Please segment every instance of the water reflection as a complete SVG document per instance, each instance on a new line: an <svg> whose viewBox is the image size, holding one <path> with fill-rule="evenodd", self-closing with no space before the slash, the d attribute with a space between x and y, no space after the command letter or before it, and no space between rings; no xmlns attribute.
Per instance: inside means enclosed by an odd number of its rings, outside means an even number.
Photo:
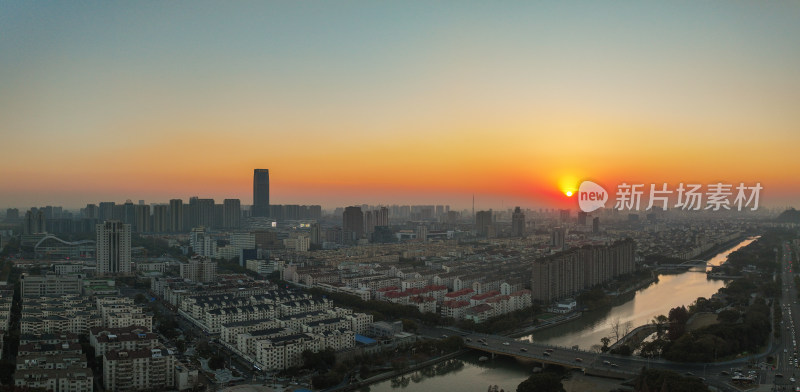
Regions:
<svg viewBox="0 0 800 392"><path fill-rule="evenodd" d="M507 391L514 391L519 383L532 374L533 365L529 363L521 363L511 358L498 356L487 361L480 361L479 357L486 354L472 352L452 360L443 362L443 366L437 368L431 367L415 372L407 374L402 378L398 378L375 384L368 388L358 389L362 392L419 391L485 391L489 385L497 385Z"/></svg>
<svg viewBox="0 0 800 392"><path fill-rule="evenodd" d="M702 269L676 274L659 275L659 281L637 291L633 297L617 299L619 304L606 309L587 312L579 319L557 327L535 332L531 335L521 338L535 341L564 346L579 345L583 350L600 343L600 339L611 334L610 323L618 318L621 326L630 321L632 328L648 323L656 316L662 314L666 315L673 307L692 304L698 297L709 297L726 283L721 280L709 280ZM755 238L749 238L730 249L715 256L708 261L709 267L722 264L730 253L752 242Z"/></svg>

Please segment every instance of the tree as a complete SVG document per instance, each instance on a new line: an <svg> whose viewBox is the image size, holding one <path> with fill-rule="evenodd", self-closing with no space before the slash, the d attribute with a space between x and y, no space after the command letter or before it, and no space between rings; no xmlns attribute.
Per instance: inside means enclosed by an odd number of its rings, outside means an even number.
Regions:
<svg viewBox="0 0 800 392"><path fill-rule="evenodd" d="M140 304L146 303L147 302L147 298L144 294L140 293L138 293L134 298L135 303Z"/></svg>
<svg viewBox="0 0 800 392"><path fill-rule="evenodd" d="M682 306L671 309L668 316L669 322L668 338L672 341L674 341L681 337L686 331L686 324L689 318L689 314L685 306Z"/></svg>
<svg viewBox="0 0 800 392"><path fill-rule="evenodd" d="M720 312L717 316L717 320L721 322L730 324L734 323L739 320L740 314L737 310L727 309Z"/></svg>
<svg viewBox="0 0 800 392"><path fill-rule="evenodd" d="M418 328L418 326L416 322L410 319L402 319L403 330L407 332L417 332Z"/></svg>
<svg viewBox="0 0 800 392"><path fill-rule="evenodd" d="M607 352L609 349L610 338L608 337L605 337L601 338L601 340L602 345L601 350L603 352Z"/></svg>
<svg viewBox="0 0 800 392"><path fill-rule="evenodd" d="M663 315L657 315L652 321L652 322L656 327L656 332L658 339L659 337L660 339L664 332L666 326L668 322L668 320L667 316Z"/></svg>
<svg viewBox="0 0 800 392"><path fill-rule="evenodd" d="M215 354L209 359L208 364L209 368L213 369L211 370L216 370L221 369L225 367L225 358L217 354Z"/></svg>
<svg viewBox="0 0 800 392"><path fill-rule="evenodd" d="M517 392L566 392L561 383L561 379L558 375L551 373L539 373L531 376L518 385Z"/></svg>
<svg viewBox="0 0 800 392"><path fill-rule="evenodd" d="M624 335L621 329L620 319L621 318L617 317L616 318L609 320L608 323L611 333L611 337L613 337L615 342L618 342Z"/></svg>

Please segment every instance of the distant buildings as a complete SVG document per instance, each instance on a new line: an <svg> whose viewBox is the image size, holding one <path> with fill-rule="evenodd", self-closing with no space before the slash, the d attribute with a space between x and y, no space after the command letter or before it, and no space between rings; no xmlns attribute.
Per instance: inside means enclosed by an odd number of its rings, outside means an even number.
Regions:
<svg viewBox="0 0 800 392"><path fill-rule="evenodd" d="M269 169L254 169L253 186L253 197L252 216L257 217L268 217L270 213L269 186Z"/></svg>
<svg viewBox="0 0 800 392"><path fill-rule="evenodd" d="M512 226L511 228L513 237L526 237L526 229L525 214L522 212L520 207L516 207L512 215Z"/></svg>
<svg viewBox="0 0 800 392"><path fill-rule="evenodd" d="M170 222L169 205L153 205L152 227L152 231L156 233L163 233L171 231Z"/></svg>
<svg viewBox="0 0 800 392"><path fill-rule="evenodd" d="M364 236L364 216L361 207L355 206L346 207L343 213L343 230L345 243L353 243L360 239Z"/></svg>
<svg viewBox="0 0 800 392"><path fill-rule="evenodd" d="M495 231L493 219L493 213L491 209L487 211L478 211L476 214L476 225L475 229L478 236L482 237L486 237L490 238L495 236Z"/></svg>
<svg viewBox="0 0 800 392"><path fill-rule="evenodd" d="M225 199L223 202L223 219L222 226L227 229L232 229L239 228L241 224L241 203L239 199Z"/></svg>
<svg viewBox="0 0 800 392"><path fill-rule="evenodd" d="M112 220L96 225L96 247L97 269L98 274L102 275L127 274L131 272L131 226L118 221Z"/></svg>
<svg viewBox="0 0 800 392"><path fill-rule="evenodd" d="M183 201L180 199L172 199L169 203L169 232L184 232L184 220Z"/></svg>
<svg viewBox="0 0 800 392"><path fill-rule="evenodd" d="M558 250L564 250L566 242L566 229L561 227L557 227L552 230L551 237L551 244L550 244L552 248Z"/></svg>

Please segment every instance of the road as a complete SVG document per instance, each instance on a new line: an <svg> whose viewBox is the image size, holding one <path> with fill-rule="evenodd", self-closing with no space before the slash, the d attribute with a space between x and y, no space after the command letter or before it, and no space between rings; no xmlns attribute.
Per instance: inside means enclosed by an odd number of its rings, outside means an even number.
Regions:
<svg viewBox="0 0 800 392"><path fill-rule="evenodd" d="M780 310L782 314L780 325L775 326L781 329L781 335L775 353L776 365L774 370L770 370L768 383L772 383L778 391L787 390L798 390L796 377L800 378L800 371L797 360L798 354L796 326L799 322L800 308L797 303L797 288L794 281L795 269L794 263L797 253L788 242L783 242L781 252L781 278L783 286L781 299L782 305Z"/></svg>

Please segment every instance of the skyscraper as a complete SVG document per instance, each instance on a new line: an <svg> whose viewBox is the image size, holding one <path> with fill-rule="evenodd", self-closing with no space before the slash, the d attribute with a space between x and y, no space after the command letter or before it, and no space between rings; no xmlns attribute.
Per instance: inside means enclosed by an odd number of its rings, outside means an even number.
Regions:
<svg viewBox="0 0 800 392"><path fill-rule="evenodd" d="M98 274L103 275L110 275L123 273L130 273L131 269L131 225L112 220L96 225L96 247L97 269Z"/></svg>
<svg viewBox="0 0 800 392"><path fill-rule="evenodd" d="M526 233L525 218L525 214L522 212L520 207L516 207L512 215L512 236L517 237L525 237Z"/></svg>
<svg viewBox="0 0 800 392"><path fill-rule="evenodd" d="M223 227L230 229L231 228L239 228L241 219L241 203L239 199L224 199L223 204Z"/></svg>
<svg viewBox="0 0 800 392"><path fill-rule="evenodd" d="M350 243L355 242L363 237L364 233L364 219L361 207L352 206L350 207L346 207L343 213L343 223L344 243Z"/></svg>
<svg viewBox="0 0 800 392"><path fill-rule="evenodd" d="M552 230L551 237L551 245L554 249L561 250L565 249L566 237L566 229L561 227L557 227Z"/></svg>
<svg viewBox="0 0 800 392"><path fill-rule="evenodd" d="M269 197L269 173L268 169L254 169L253 188L253 200L252 215L255 217L265 217L269 216L269 204L270 206Z"/></svg>

